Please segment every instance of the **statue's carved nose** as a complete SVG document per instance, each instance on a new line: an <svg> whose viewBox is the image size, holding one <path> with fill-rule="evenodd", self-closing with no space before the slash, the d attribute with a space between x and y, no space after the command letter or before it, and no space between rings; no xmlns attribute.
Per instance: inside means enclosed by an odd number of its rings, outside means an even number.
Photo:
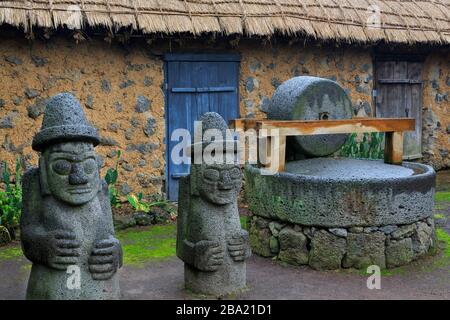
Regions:
<svg viewBox="0 0 450 320"><path fill-rule="evenodd" d="M77 185L84 184L88 183L88 178L84 171L84 170L81 164L73 164L72 166L72 170L69 176L69 184L73 185Z"/></svg>
<svg viewBox="0 0 450 320"><path fill-rule="evenodd" d="M224 172L223 175L222 180L219 185L219 188L223 190L227 190L232 188L231 179L230 175L226 172Z"/></svg>

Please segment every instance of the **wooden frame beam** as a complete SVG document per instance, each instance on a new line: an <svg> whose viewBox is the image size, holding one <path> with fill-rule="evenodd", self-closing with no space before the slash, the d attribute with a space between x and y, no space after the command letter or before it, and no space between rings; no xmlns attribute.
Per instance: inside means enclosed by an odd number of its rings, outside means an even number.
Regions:
<svg viewBox="0 0 450 320"><path fill-rule="evenodd" d="M238 131L244 131L252 129L256 130L259 138L265 140L263 144L263 156L260 162L262 166L269 167L273 171L277 172L284 171L285 165L284 160L286 141L286 136L330 134L385 132L385 153L384 162L392 164L401 164L403 155L403 131L415 131L415 119L411 118L352 118L354 119L330 120L293 120L285 121L258 119L236 119L230 121L230 127Z"/></svg>

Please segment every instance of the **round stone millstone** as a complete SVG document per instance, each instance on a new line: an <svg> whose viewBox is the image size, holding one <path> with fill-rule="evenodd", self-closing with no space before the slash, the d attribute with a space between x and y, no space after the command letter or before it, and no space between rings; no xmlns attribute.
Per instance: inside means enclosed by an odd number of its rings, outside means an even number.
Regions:
<svg viewBox="0 0 450 320"><path fill-rule="evenodd" d="M302 76L289 79L279 86L273 95L272 102L268 111L268 119L275 120L319 120L348 119L352 119L352 112L351 101L346 93L336 82L326 79L315 77ZM287 141L287 150L294 150L294 152L300 159L303 155L315 157L327 156L337 151L346 141L348 134L336 134L332 135L297 136Z"/></svg>

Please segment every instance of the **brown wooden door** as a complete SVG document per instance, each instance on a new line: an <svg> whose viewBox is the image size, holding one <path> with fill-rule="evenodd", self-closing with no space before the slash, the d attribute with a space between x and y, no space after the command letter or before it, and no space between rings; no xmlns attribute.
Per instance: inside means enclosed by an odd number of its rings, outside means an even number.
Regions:
<svg viewBox="0 0 450 320"><path fill-rule="evenodd" d="M397 117L412 117L416 119L416 130L413 132L405 132L404 139L404 159L413 159L422 157L422 150L421 146L422 134L422 63L414 61L376 61L376 94L375 98L376 106L376 117L384 117L388 118Z"/></svg>

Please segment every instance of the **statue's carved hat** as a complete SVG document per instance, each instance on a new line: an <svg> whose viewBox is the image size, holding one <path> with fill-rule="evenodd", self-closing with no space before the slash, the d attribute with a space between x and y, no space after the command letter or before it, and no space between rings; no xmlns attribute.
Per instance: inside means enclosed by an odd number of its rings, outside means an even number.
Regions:
<svg viewBox="0 0 450 320"><path fill-rule="evenodd" d="M49 98L46 102L45 113L40 131L33 137L32 148L37 151L40 151L50 144L67 141L80 141L91 142L95 147L99 142L99 137L96 130L87 120L84 112L79 102L76 97L69 93L61 93Z"/></svg>
<svg viewBox="0 0 450 320"><path fill-rule="evenodd" d="M197 151L202 152L202 150L208 146L221 146L224 153L236 153L238 148L238 141L233 138L230 131L227 132L228 127L225 120L222 117L222 116L215 112L206 112L201 116L199 120L202 124L201 128L201 132L194 132L194 138L200 136L202 137L202 141L194 141L188 148L188 152L193 158ZM214 130L220 136L218 137L215 135L213 140L209 139L205 134L208 130ZM199 131L199 128L195 128L194 131ZM197 145L200 148L196 148Z"/></svg>

